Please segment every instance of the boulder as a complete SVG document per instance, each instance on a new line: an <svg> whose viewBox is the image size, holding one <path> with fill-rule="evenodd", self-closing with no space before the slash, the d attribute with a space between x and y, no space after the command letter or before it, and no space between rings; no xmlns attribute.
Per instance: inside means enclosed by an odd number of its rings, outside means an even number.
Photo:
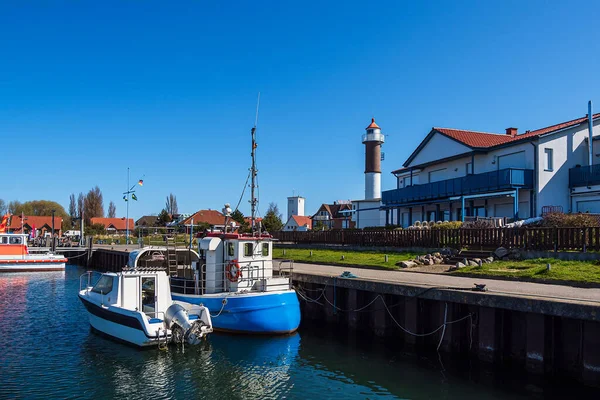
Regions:
<svg viewBox="0 0 600 400"><path fill-rule="evenodd" d="M498 247L493 253L495 257L500 258L507 256L509 253L509 252L506 248L502 247Z"/></svg>
<svg viewBox="0 0 600 400"><path fill-rule="evenodd" d="M441 258L441 254L440 252L436 252L431 255L435 258Z"/></svg>
<svg viewBox="0 0 600 400"><path fill-rule="evenodd" d="M490 257L492 256L488 257L484 260L487 263L492 263L494 261L494 257Z"/></svg>
<svg viewBox="0 0 600 400"><path fill-rule="evenodd" d="M403 261L398 263L398 265L402 268L408 268L417 267L415 266L419 265L412 261Z"/></svg>
<svg viewBox="0 0 600 400"><path fill-rule="evenodd" d="M471 266L478 266L480 265L476 262L472 260L468 260L468 265Z"/></svg>
<svg viewBox="0 0 600 400"><path fill-rule="evenodd" d="M463 268L467 266L465 264L461 262L457 262L455 266L457 270L458 269Z"/></svg>
<svg viewBox="0 0 600 400"><path fill-rule="evenodd" d="M424 264L427 265L433 265L435 264L433 259L428 259L426 263Z"/></svg>
<svg viewBox="0 0 600 400"><path fill-rule="evenodd" d="M435 257L433 260L435 264L442 264L444 260L440 257Z"/></svg>

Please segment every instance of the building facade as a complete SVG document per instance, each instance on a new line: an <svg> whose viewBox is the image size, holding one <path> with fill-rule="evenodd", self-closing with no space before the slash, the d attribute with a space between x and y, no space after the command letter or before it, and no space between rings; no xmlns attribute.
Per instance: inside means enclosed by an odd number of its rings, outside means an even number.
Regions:
<svg viewBox="0 0 600 400"><path fill-rule="evenodd" d="M519 134L517 128L507 128L505 134L490 133L444 128L433 128L400 169L393 171L397 181L397 188L382 193L382 208L385 212L385 223L407 227L418 221L460 221L470 217L503 217L514 220L538 216L549 207L566 212L600 212L600 169L589 164L589 136L600 137L600 114L595 114L592 119L584 117ZM592 139L592 164L600 161L600 143ZM593 128L590 136L588 125L591 120Z"/></svg>
<svg viewBox="0 0 600 400"><path fill-rule="evenodd" d="M291 215L288 219L286 223L283 228L284 231L308 231L312 229L312 221L310 217L305 216Z"/></svg>
<svg viewBox="0 0 600 400"><path fill-rule="evenodd" d="M288 199L287 208L287 217L288 221L292 215L303 216L305 215L305 198L301 196L294 196L286 198Z"/></svg>
<svg viewBox="0 0 600 400"><path fill-rule="evenodd" d="M322 204L316 213L311 217L313 230L319 227L330 229L343 229L354 228L355 224L352 219L351 215L352 209L352 203L348 201L344 202L337 201L332 204Z"/></svg>

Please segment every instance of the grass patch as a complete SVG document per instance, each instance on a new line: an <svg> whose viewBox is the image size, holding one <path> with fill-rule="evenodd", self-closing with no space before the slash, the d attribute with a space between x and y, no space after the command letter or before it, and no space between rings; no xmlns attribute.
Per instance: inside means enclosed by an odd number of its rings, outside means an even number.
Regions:
<svg viewBox="0 0 600 400"><path fill-rule="evenodd" d="M566 261L555 259L530 259L532 260L512 261L498 261L488 264L483 264L482 267L466 267L452 273L453 275L470 274L475 274L485 276L512 277L551 281L566 281L590 283L600 283L600 266L594 261ZM551 263L551 270L548 271L546 265Z"/></svg>
<svg viewBox="0 0 600 400"><path fill-rule="evenodd" d="M354 266L362 266L379 267L393 269L399 269L395 264L400 261L404 261L412 259L421 254L415 253L397 253L389 252L389 253L374 251L347 251L343 250L307 249L287 249L275 248L273 251L273 258L286 259L291 259L298 262L340 264ZM385 262L385 254L388 254L388 263ZM313 256L309 255L312 250ZM283 253L285 249L285 256Z"/></svg>

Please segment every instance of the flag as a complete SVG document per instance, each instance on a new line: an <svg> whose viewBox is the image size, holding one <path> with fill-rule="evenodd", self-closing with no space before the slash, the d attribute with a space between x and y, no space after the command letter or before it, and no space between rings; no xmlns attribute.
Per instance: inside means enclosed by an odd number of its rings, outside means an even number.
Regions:
<svg viewBox="0 0 600 400"><path fill-rule="evenodd" d="M141 178L138 182L139 185L142 186L143 186L143 181Z"/></svg>
<svg viewBox="0 0 600 400"><path fill-rule="evenodd" d="M31 231L31 237L33 240L36 236L36 231L35 224L33 224Z"/></svg>
<svg viewBox="0 0 600 400"><path fill-rule="evenodd" d="M4 233L7 230L9 223L10 214L5 214L2 218L1 222L0 223L0 232Z"/></svg>
<svg viewBox="0 0 600 400"><path fill-rule="evenodd" d="M128 201L126 194L125 196L124 194L123 199L126 201Z"/></svg>
<svg viewBox="0 0 600 400"><path fill-rule="evenodd" d="M131 196L132 198L132 199L137 201L137 198L135 194L133 192Z"/></svg>

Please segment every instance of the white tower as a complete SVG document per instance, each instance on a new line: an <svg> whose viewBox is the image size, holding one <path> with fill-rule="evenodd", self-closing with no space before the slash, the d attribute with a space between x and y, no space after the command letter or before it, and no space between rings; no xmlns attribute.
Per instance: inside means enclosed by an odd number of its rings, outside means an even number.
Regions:
<svg viewBox="0 0 600 400"><path fill-rule="evenodd" d="M384 142L385 138L381 131L380 127L376 124L374 118L372 118L372 122L366 129L366 134L363 134L362 141L366 148L365 167L365 200L381 199L381 146Z"/></svg>
<svg viewBox="0 0 600 400"><path fill-rule="evenodd" d="M287 213L287 217L288 221L292 215L304 216L304 212L305 208L304 206L305 202L305 198L298 196L288 197Z"/></svg>

